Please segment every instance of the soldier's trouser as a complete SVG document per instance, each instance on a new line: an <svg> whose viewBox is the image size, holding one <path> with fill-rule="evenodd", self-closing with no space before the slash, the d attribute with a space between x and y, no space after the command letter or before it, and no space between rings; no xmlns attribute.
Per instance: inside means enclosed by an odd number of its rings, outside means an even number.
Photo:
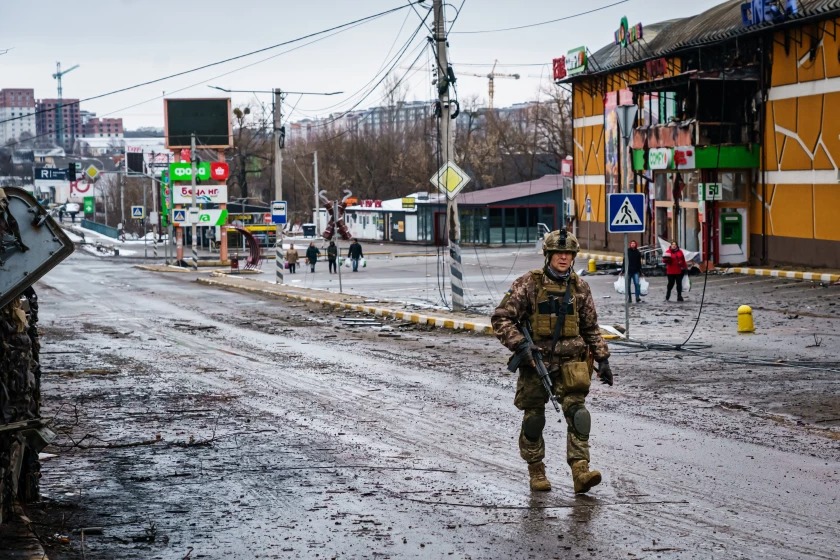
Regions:
<svg viewBox="0 0 840 560"><path fill-rule="evenodd" d="M542 461L545 456L545 445L542 433L546 420L545 406L549 399L536 370L527 366L520 367L514 403L516 407L523 411L523 420L519 438L520 455L528 463ZM550 371L553 387L562 408L567 429L567 461L570 465L579 460L589 461L588 428L585 434L578 434L573 427L573 419L576 412L580 415L580 410L584 407L587 391L567 392L562 386L558 367L553 367ZM556 415L552 408L550 414Z"/></svg>

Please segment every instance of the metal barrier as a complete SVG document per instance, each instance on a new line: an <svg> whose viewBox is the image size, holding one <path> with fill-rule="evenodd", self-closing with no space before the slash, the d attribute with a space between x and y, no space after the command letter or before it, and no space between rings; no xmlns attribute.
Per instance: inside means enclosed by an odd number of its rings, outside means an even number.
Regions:
<svg viewBox="0 0 840 560"><path fill-rule="evenodd" d="M81 219L81 228L89 229L106 236L116 239L118 239L119 235L119 229L112 227L89 220L85 219Z"/></svg>

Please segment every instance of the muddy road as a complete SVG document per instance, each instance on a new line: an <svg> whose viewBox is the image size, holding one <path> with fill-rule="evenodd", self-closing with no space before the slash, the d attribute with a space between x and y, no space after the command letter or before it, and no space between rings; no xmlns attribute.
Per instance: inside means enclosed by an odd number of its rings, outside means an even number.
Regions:
<svg viewBox="0 0 840 560"><path fill-rule="evenodd" d="M43 463L42 502L27 510L51 558L836 558L840 556L840 318L818 301L836 302L839 289L821 296L802 318L790 319L790 311L768 303L766 335L743 339L731 334L731 324L715 326L715 305L731 315L730 303L718 298L698 332L696 345L677 351L664 344L644 348L613 344L614 388L594 384L588 404L593 416L592 463L604 473L604 482L588 495L576 496L564 461L565 426L547 412L547 473L555 488L551 493L531 495L526 466L517 453L520 414L512 405L515 378L505 368L507 353L491 336L428 329L386 321L387 330L318 306L211 289L192 282L194 274L159 275L77 253L38 284L43 335L43 413L60 437L46 451L56 456ZM676 339L674 319L692 313L658 304L634 312L648 314L640 335L668 332ZM598 299L599 312L613 320L620 307L615 300ZM738 297L736 279L713 288ZM614 278L591 280L597 297ZM761 289L793 285L777 280ZM821 344L805 339L819 332Z"/></svg>

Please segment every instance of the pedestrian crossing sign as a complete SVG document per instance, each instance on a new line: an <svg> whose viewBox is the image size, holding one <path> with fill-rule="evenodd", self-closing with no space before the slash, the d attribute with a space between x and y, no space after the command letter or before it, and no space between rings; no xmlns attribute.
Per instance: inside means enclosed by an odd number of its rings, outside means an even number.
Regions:
<svg viewBox="0 0 840 560"><path fill-rule="evenodd" d="M186 213L185 209L174 209L172 212L172 222L178 225L185 224L187 220Z"/></svg>
<svg viewBox="0 0 840 560"><path fill-rule="evenodd" d="M141 219L145 218L145 209L143 206L139 206L133 205L135 206L131 206L131 214L132 218L137 219Z"/></svg>
<svg viewBox="0 0 840 560"><path fill-rule="evenodd" d="M614 193L608 195L608 204L609 208L608 219L608 231L611 233L640 233L645 231L645 194L641 193Z"/></svg>

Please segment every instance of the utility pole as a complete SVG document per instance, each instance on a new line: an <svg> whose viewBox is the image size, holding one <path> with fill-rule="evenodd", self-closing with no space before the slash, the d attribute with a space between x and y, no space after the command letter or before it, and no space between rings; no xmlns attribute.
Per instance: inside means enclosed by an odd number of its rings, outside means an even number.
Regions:
<svg viewBox="0 0 840 560"><path fill-rule="evenodd" d="M273 125L274 149L274 169L275 191L275 201L283 201L282 190L282 144L284 141L284 136L282 133L282 104L284 95L279 88L275 88L273 93L274 97L274 121ZM284 278L284 262L282 254L282 236L283 224L276 224L276 230L275 253L276 275L276 284L283 284Z"/></svg>
<svg viewBox="0 0 840 560"><path fill-rule="evenodd" d="M59 61L56 64L57 71L51 76L57 80L57 92L58 96L56 110L56 115L57 121L56 126L57 142L62 149L64 146L62 98L63 93L62 86L62 76L79 67L79 64L75 65L64 71L61 71L61 66Z"/></svg>
<svg viewBox="0 0 840 560"><path fill-rule="evenodd" d="M198 270L197 257L197 225L194 219L197 209L197 165L196 142L195 133L191 133L191 144L190 157L192 170L191 177L191 206L188 215L190 216L191 228L191 246L193 265L193 270Z"/></svg>
<svg viewBox="0 0 840 560"><path fill-rule="evenodd" d="M314 181L314 198L313 221L316 227L316 237L320 235L319 226L319 193L318 170L318 157L317 150L313 153ZM336 222L337 224L337 217Z"/></svg>
<svg viewBox="0 0 840 560"><path fill-rule="evenodd" d="M443 0L434 0L433 4L434 16L434 39L436 43L438 60L438 68L437 83L440 107L440 144L441 158L445 164L454 160L454 135L449 94L450 77L447 56L447 45L445 23L443 9ZM460 226L457 203L454 197L450 199L447 195L447 215L449 236L451 297L453 310L461 310L465 308L464 300L462 259L460 244Z"/></svg>

